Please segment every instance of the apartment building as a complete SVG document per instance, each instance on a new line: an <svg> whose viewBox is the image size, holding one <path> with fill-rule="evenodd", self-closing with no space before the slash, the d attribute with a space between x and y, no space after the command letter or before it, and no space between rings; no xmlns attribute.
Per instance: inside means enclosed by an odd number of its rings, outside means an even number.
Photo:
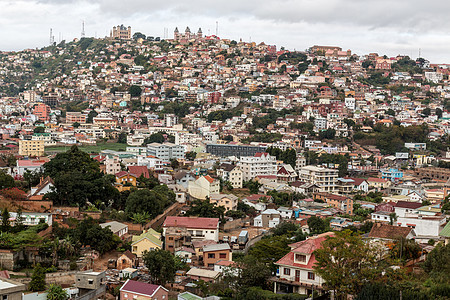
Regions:
<svg viewBox="0 0 450 300"><path fill-rule="evenodd" d="M33 110L33 114L41 121L45 122L50 120L50 110L51 112L50 106L47 105L43 103L39 103L39 104L35 106Z"/></svg>
<svg viewBox="0 0 450 300"><path fill-rule="evenodd" d="M32 156L34 157L39 156L43 156L44 154L44 140L43 140L22 139L24 140L19 140L19 155L26 156Z"/></svg>
<svg viewBox="0 0 450 300"><path fill-rule="evenodd" d="M147 145L147 155L151 155L156 157L164 161L169 161L173 159L177 159L186 157L185 156L185 147L180 145L178 145L171 143L162 143L164 144L156 143L152 143Z"/></svg>
<svg viewBox="0 0 450 300"><path fill-rule="evenodd" d="M243 180L246 181L250 180L258 176L263 175L269 175L276 176L277 172L276 157L271 155L267 153L257 153L253 156L246 156L240 158L239 166L243 173Z"/></svg>
<svg viewBox="0 0 450 300"><path fill-rule="evenodd" d="M237 210L238 201L238 197L232 194L211 194L210 197L210 203L214 203L218 206L221 206L225 208L225 211L236 210Z"/></svg>
<svg viewBox="0 0 450 300"><path fill-rule="evenodd" d="M320 189L321 192L333 192L337 190L337 186L338 170L314 166L307 166L300 168L298 173L300 181L305 181L312 184L316 184Z"/></svg>
<svg viewBox="0 0 450 300"><path fill-rule="evenodd" d="M81 124L86 123L87 117L87 115L80 112L67 112L66 115L66 123L71 124L75 123L79 123Z"/></svg>

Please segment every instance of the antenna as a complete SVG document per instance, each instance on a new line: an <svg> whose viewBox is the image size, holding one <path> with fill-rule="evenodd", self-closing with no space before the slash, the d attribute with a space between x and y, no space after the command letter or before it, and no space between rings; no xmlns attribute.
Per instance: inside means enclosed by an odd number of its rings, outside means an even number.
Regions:
<svg viewBox="0 0 450 300"><path fill-rule="evenodd" d="M53 35L52 28L50 28L50 40L49 38L50 45L53 45L54 41L54 36Z"/></svg>
<svg viewBox="0 0 450 300"><path fill-rule="evenodd" d="M85 24L83 19L82 24L81 38L84 38L85 36Z"/></svg>
<svg viewBox="0 0 450 300"><path fill-rule="evenodd" d="M419 48L419 58L421 58L421 48Z"/></svg>
<svg viewBox="0 0 450 300"><path fill-rule="evenodd" d="M219 24L218 26L218 21L216 21L216 36L218 36L218 30L219 26L218 28Z"/></svg>

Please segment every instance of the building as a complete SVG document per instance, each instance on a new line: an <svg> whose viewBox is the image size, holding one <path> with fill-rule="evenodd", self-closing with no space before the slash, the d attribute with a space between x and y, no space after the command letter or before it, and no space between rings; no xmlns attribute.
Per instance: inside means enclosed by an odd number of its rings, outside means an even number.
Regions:
<svg viewBox="0 0 450 300"><path fill-rule="evenodd" d="M345 196L343 196L327 193L322 193L318 192L320 193L314 193L313 197L315 201L316 200L322 200L328 205L344 212L347 214L353 214L353 199Z"/></svg>
<svg viewBox="0 0 450 300"><path fill-rule="evenodd" d="M131 38L131 26L126 27L123 25L117 25L119 26L114 26L110 33L110 38L117 39L130 40Z"/></svg>
<svg viewBox="0 0 450 300"><path fill-rule="evenodd" d="M214 282L220 277L221 273L213 270L204 269L196 268L198 267L193 267L185 274L192 280L202 280L205 282Z"/></svg>
<svg viewBox="0 0 450 300"><path fill-rule="evenodd" d="M299 169L298 175L300 181L304 181L308 183L315 184L319 187L320 191L325 192L333 192L337 190L338 170L319 167L313 166L306 166Z"/></svg>
<svg viewBox="0 0 450 300"><path fill-rule="evenodd" d="M120 289L120 300L132 300L136 299L149 300L168 300L168 290L160 285L156 285L138 281L128 279Z"/></svg>
<svg viewBox="0 0 450 300"><path fill-rule="evenodd" d="M133 236L131 245L132 253L135 254L138 258L142 257L144 251L151 251L157 249L162 249L163 243L161 239L161 234L157 232L154 229L150 228L148 230L137 236Z"/></svg>
<svg viewBox="0 0 450 300"><path fill-rule="evenodd" d="M276 157L271 155L267 153L257 153L253 156L244 156L240 158L239 165L243 173L243 180L246 181L251 180L258 176L263 175L269 175L276 176L277 172Z"/></svg>
<svg viewBox="0 0 450 300"><path fill-rule="evenodd" d="M43 103L38 103L33 109L33 114L41 121L46 122L50 120L50 113L51 111L50 106L47 105Z"/></svg>
<svg viewBox="0 0 450 300"><path fill-rule="evenodd" d="M106 174L116 174L120 172L121 170L121 166L119 158L116 156L111 157L107 156L104 163L105 165L105 170Z"/></svg>
<svg viewBox="0 0 450 300"><path fill-rule="evenodd" d="M381 174L381 178L389 180L393 182L403 178L403 172L393 168L388 168L390 169L384 169L380 170Z"/></svg>
<svg viewBox="0 0 450 300"><path fill-rule="evenodd" d="M225 157L233 156L237 157L248 156L253 156L257 153L264 152L266 149L266 147L257 146L241 145L219 144L206 144L206 152L212 154L216 156Z"/></svg>
<svg viewBox="0 0 450 300"><path fill-rule="evenodd" d="M76 273L75 278L75 287L79 289L78 296L88 299L94 299L101 298L106 292L106 287L105 282L106 276L105 272L95 272L91 271L80 272Z"/></svg>
<svg viewBox="0 0 450 300"><path fill-rule="evenodd" d="M439 180L444 180L446 181L450 179L450 169L445 168L431 167L427 167L425 168L416 168L415 170L415 174L418 178L422 179Z"/></svg>
<svg viewBox="0 0 450 300"><path fill-rule="evenodd" d="M222 243L224 244L207 245L203 247L203 262L205 267L207 267L212 268L217 262L221 260L232 261L232 254L231 249L228 243Z"/></svg>
<svg viewBox="0 0 450 300"><path fill-rule="evenodd" d="M253 226L256 227L273 228L277 226L280 222L281 214L280 212L274 209L266 209L258 216L254 218L253 223L254 221Z"/></svg>
<svg viewBox="0 0 450 300"><path fill-rule="evenodd" d="M102 127L109 127L109 128L117 126L118 122L117 120L109 117L94 117L93 120L93 124Z"/></svg>
<svg viewBox="0 0 450 300"><path fill-rule="evenodd" d="M189 245L196 240L210 240L218 242L219 238L219 219L217 218L182 217L167 216L162 226L163 228L163 235L165 239L165 250L171 251L172 253L184 245Z"/></svg>
<svg viewBox="0 0 450 300"><path fill-rule="evenodd" d="M156 143L152 143L147 145L147 155L151 155L168 162L172 160L173 159L184 159L185 157L185 147L181 145L177 145L172 143L162 143L164 144Z"/></svg>
<svg viewBox="0 0 450 300"><path fill-rule="evenodd" d="M0 277L0 293L1 299L6 300L22 300L22 293L26 291L26 287L25 284L24 284L7 279L2 277L1 279Z"/></svg>
<svg viewBox="0 0 450 300"><path fill-rule="evenodd" d="M380 178L371 177L367 179L367 182L369 186L369 188L373 188L377 191L385 189L391 186L392 182L386 179Z"/></svg>
<svg viewBox="0 0 450 300"><path fill-rule="evenodd" d="M217 205L217 206L221 206L225 208L225 212L232 210L237 210L238 201L238 197L232 194L211 194L209 198L210 198L210 203L213 203Z"/></svg>
<svg viewBox="0 0 450 300"><path fill-rule="evenodd" d="M44 140L43 140L21 139L23 140L19 140L19 155L26 156L36 157L45 155L44 154Z"/></svg>
<svg viewBox="0 0 450 300"><path fill-rule="evenodd" d="M137 260L136 255L127 250L117 259L116 268L116 269L121 270L128 268L134 268L136 265Z"/></svg>
<svg viewBox="0 0 450 300"><path fill-rule="evenodd" d="M112 221L110 222L98 224L103 228L109 228L113 233L119 237L123 237L124 235L128 233L128 225L116 221Z"/></svg>
<svg viewBox="0 0 450 300"><path fill-rule="evenodd" d="M67 112L66 115L66 123L70 124L77 123L82 124L86 123L87 117L87 115L80 112Z"/></svg>
<svg viewBox="0 0 450 300"><path fill-rule="evenodd" d="M289 245L291 249L289 253L275 263L278 267L277 277L271 279L274 283L274 293L289 293L310 294L314 291L321 291L324 283L323 279L315 273L314 268L316 261L314 251L320 248L322 243L330 236L334 233L328 232L306 239L306 240Z"/></svg>
<svg viewBox="0 0 450 300"><path fill-rule="evenodd" d="M220 192L220 184L219 180L214 179L208 175L204 176L200 176L197 180L193 181L189 181L188 186L188 192L191 197L199 199L204 200L208 197L211 197L212 194L219 194Z"/></svg>

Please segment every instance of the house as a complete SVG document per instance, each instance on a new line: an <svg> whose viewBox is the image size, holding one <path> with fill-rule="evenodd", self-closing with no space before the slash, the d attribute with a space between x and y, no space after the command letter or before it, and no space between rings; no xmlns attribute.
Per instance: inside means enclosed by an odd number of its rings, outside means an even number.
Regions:
<svg viewBox="0 0 450 300"><path fill-rule="evenodd" d="M175 183L181 186L186 190L188 189L189 182L194 181L196 180L195 176L194 176L190 173L183 171L179 171L173 175L174 181L175 179Z"/></svg>
<svg viewBox="0 0 450 300"><path fill-rule="evenodd" d="M338 169L331 169L313 166L306 166L299 169L299 180L303 181L308 183L315 184L319 187L321 192L332 192L336 190L337 188Z"/></svg>
<svg viewBox="0 0 450 300"><path fill-rule="evenodd" d="M279 212L282 219L288 219L292 218L293 214L293 210L286 207L280 207L276 210Z"/></svg>
<svg viewBox="0 0 450 300"><path fill-rule="evenodd" d="M231 184L232 187L238 189L243 187L243 182L244 174L240 167L235 165L229 173L229 177L228 180Z"/></svg>
<svg viewBox="0 0 450 300"><path fill-rule="evenodd" d="M258 211L261 212L265 210L266 210L267 205L265 204L268 203L272 202L272 196L270 196L262 194L253 194L251 195L246 197L241 201L246 204Z"/></svg>
<svg viewBox="0 0 450 300"><path fill-rule="evenodd" d="M198 178L198 179L194 181L190 181L188 185L188 193L194 198L205 200L206 198L211 196L211 194L219 194L220 188L220 183L218 180L214 179L208 175L204 176L202 176Z"/></svg>
<svg viewBox="0 0 450 300"><path fill-rule="evenodd" d="M444 228L442 230L439 235L444 238L444 244L447 245L450 243L450 222L448 222Z"/></svg>
<svg viewBox="0 0 450 300"><path fill-rule="evenodd" d="M167 216L162 226L163 228L163 235L165 239L165 250L171 251L173 253L182 246L188 245L197 240L212 240L218 243L219 237L219 219L217 218L182 217Z"/></svg>
<svg viewBox="0 0 450 300"><path fill-rule="evenodd" d="M184 261L187 263L191 263L192 261L193 256L197 255L196 254L195 250L193 248L187 247L181 247L179 250L175 251L175 256L179 257Z"/></svg>
<svg viewBox="0 0 450 300"><path fill-rule="evenodd" d="M148 168L145 166L128 166L128 171L132 174L136 176L138 179L141 175L142 176L147 179L150 178L150 174Z"/></svg>
<svg viewBox="0 0 450 300"><path fill-rule="evenodd" d="M87 270L89 271L79 272L75 274L75 287L79 289L78 295L81 297L85 296L88 294L93 298L101 298L106 292L106 287L105 282L106 276L105 272L95 272L91 270Z"/></svg>
<svg viewBox="0 0 450 300"><path fill-rule="evenodd" d="M119 272L119 278L123 280L124 279L132 279L137 277L138 275L138 269L132 268L124 268L126 269L121 269Z"/></svg>
<svg viewBox="0 0 450 300"><path fill-rule="evenodd" d="M417 214L406 213L405 216L399 216L394 224L398 226L413 228L415 230L416 236L415 240L420 243L421 242L425 243L432 239L436 240L439 239L439 233L443 230L446 223L446 217L442 215L436 216L428 216Z"/></svg>
<svg viewBox="0 0 450 300"><path fill-rule="evenodd" d="M254 226L257 227L273 228L277 226L280 222L280 216L281 216L280 212L274 209L267 209L264 211L258 216L254 218Z"/></svg>
<svg viewBox="0 0 450 300"><path fill-rule="evenodd" d="M26 291L26 285L22 283L16 282L12 280L4 278L0 278L0 294L4 300L22 300L22 293Z"/></svg>
<svg viewBox="0 0 450 300"><path fill-rule="evenodd" d="M368 238L373 239L387 241L392 241L398 239L398 238L411 239L415 238L415 233L414 229L407 227L402 227L390 225L382 223L375 223L372 228L368 235Z"/></svg>
<svg viewBox="0 0 450 300"><path fill-rule="evenodd" d="M193 267L186 274L186 276L193 280L202 280L206 282L214 282L218 279L221 274L222 273L212 270L210 270Z"/></svg>
<svg viewBox="0 0 450 300"><path fill-rule="evenodd" d="M365 179L361 178L347 178L350 179L354 182L352 182L353 186L353 189L357 191L361 191L365 193L367 193L369 189L369 184Z"/></svg>
<svg viewBox="0 0 450 300"><path fill-rule="evenodd" d="M327 193L314 193L313 198L315 200L321 200L327 203L327 205L331 206L344 212L348 214L353 214L353 199L345 196L343 196Z"/></svg>
<svg viewBox="0 0 450 300"><path fill-rule="evenodd" d="M306 240L289 245L291 249L289 253L275 263L278 267L277 276L272 279L274 283L274 290L277 294L278 292L287 293L311 294L313 290L321 291L324 281L320 276L315 273L314 268L316 261L314 251L320 248L322 243L329 237L335 234L328 232L306 239Z"/></svg>
<svg viewBox="0 0 450 300"><path fill-rule="evenodd" d="M120 289L120 300L132 300L136 299L151 300L168 300L168 290L160 285L156 285L138 281L128 279Z"/></svg>
<svg viewBox="0 0 450 300"><path fill-rule="evenodd" d="M220 206L224 207L226 212L232 210L237 210L238 201L238 197L232 194L211 194L209 202L218 205L216 206Z"/></svg>
<svg viewBox="0 0 450 300"><path fill-rule="evenodd" d="M422 204L417 202L402 201L398 201L394 206L394 210L396 215L400 217L404 217L406 214L407 213L412 213L416 212L416 210L422 206Z"/></svg>
<svg viewBox="0 0 450 300"><path fill-rule="evenodd" d="M283 164L278 166L277 176L277 180L281 182L289 182L287 183L294 182L297 178L297 173L294 169L290 164Z"/></svg>
<svg viewBox="0 0 450 300"><path fill-rule="evenodd" d="M219 273L226 274L231 274L237 276L239 275L239 272L240 270L236 262L228 260L220 260L214 264L214 271L221 272Z"/></svg>
<svg viewBox="0 0 450 300"><path fill-rule="evenodd" d="M253 156L241 156L239 163L240 168L243 173L243 180L246 181L251 180L259 175L276 175L277 171L276 161L276 157L272 156L267 153L262 153L258 152Z"/></svg>
<svg viewBox="0 0 450 300"><path fill-rule="evenodd" d="M377 191L379 191L387 188L392 185L391 181L381 178L371 177L366 180L370 188L373 188Z"/></svg>
<svg viewBox="0 0 450 300"><path fill-rule="evenodd" d="M124 171L122 171L115 174L116 178L116 182L119 188L119 190L120 192L123 187L127 187L129 190L132 186L136 187L137 185L137 176L131 173Z"/></svg>
<svg viewBox="0 0 450 300"><path fill-rule="evenodd" d="M127 250L117 259L116 268L116 269L120 270L128 268L132 268L136 266L136 259L137 259L136 255Z"/></svg>
<svg viewBox="0 0 450 300"><path fill-rule="evenodd" d="M122 237L126 234L128 233L128 225L116 221L112 221L110 222L98 224L103 228L109 227L109 228L113 233L114 234L120 237Z"/></svg>
<svg viewBox="0 0 450 300"><path fill-rule="evenodd" d="M162 248L163 243L161 239L161 234L157 232L151 228L149 230L144 232L140 235L132 237L132 242L131 246L132 252L135 255L139 258L141 258L144 251L149 251Z"/></svg>
<svg viewBox="0 0 450 300"><path fill-rule="evenodd" d="M232 254L231 249L228 243L222 243L224 244L207 245L203 247L203 262L205 267L214 267L215 263L216 263L221 260L230 261L232 261Z"/></svg>
<svg viewBox="0 0 450 300"><path fill-rule="evenodd" d="M33 200L38 200L42 199L42 196L52 191L52 189L54 186L54 181L48 176L45 178L41 178L39 183L36 187L32 187L29 194L29 198Z"/></svg>

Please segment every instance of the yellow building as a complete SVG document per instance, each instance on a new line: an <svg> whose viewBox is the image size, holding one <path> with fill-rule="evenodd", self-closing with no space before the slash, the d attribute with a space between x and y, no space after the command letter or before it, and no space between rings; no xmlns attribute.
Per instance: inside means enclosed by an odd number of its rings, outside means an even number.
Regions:
<svg viewBox="0 0 450 300"><path fill-rule="evenodd" d="M137 257L141 258L144 251L149 251L162 248L161 234L151 228L146 232L145 232L138 236L133 236L132 239L132 243L131 245L133 255L134 253Z"/></svg>
<svg viewBox="0 0 450 300"><path fill-rule="evenodd" d="M26 156L43 156L44 154L44 140L19 140L19 155Z"/></svg>

